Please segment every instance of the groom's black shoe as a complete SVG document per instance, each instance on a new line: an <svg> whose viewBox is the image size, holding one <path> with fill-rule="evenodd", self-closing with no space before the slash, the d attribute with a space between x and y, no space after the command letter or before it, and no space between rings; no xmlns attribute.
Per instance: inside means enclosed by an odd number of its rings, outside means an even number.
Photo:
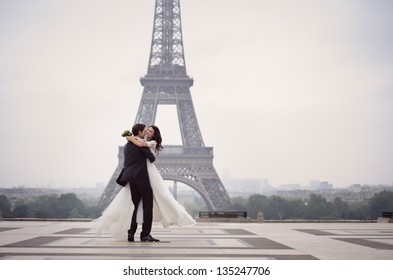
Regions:
<svg viewBox="0 0 393 280"><path fill-rule="evenodd" d="M154 238L150 235L149 235L142 237L141 235L141 242L159 242L160 240Z"/></svg>
<svg viewBox="0 0 393 280"><path fill-rule="evenodd" d="M130 242L134 242L134 235L129 232L128 233L128 241Z"/></svg>

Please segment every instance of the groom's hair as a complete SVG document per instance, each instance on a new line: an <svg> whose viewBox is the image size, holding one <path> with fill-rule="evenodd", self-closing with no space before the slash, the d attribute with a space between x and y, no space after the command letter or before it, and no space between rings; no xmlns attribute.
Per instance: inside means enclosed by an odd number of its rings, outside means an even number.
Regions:
<svg viewBox="0 0 393 280"><path fill-rule="evenodd" d="M140 123L135 124L132 128L132 134L135 136L137 136L139 132L144 130L146 126L147 125Z"/></svg>

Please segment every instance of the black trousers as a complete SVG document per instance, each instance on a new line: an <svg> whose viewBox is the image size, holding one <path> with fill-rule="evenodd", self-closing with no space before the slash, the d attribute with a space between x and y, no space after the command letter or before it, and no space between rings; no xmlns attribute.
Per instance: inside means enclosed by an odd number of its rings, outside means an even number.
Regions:
<svg viewBox="0 0 393 280"><path fill-rule="evenodd" d="M134 235L137 229L137 220L136 222L138 206L141 201L143 202L143 218L142 231L140 235L142 238L150 234L152 226L153 210L153 194L152 189L150 185L145 185L143 186L130 183L131 199L134 205L134 209L131 221L130 229L128 233Z"/></svg>

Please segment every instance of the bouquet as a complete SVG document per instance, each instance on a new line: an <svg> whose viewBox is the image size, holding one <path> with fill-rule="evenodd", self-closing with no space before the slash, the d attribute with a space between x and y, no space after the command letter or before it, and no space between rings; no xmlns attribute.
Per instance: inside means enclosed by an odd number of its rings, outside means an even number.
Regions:
<svg viewBox="0 0 393 280"><path fill-rule="evenodd" d="M124 137L128 136L132 136L132 134L129 130L125 130L122 134L121 136Z"/></svg>

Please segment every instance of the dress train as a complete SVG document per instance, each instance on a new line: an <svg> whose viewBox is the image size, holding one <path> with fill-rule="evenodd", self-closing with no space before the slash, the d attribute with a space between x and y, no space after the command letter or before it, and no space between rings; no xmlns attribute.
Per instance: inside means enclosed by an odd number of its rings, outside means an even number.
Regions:
<svg viewBox="0 0 393 280"><path fill-rule="evenodd" d="M168 227L174 225L181 227L188 227L192 226L196 224L195 220L190 216L182 205L178 203L169 190L165 185L164 181L158 170L154 164L147 160L147 168L149 176L150 183L153 191L153 219L156 221L161 223L164 227Z"/></svg>

